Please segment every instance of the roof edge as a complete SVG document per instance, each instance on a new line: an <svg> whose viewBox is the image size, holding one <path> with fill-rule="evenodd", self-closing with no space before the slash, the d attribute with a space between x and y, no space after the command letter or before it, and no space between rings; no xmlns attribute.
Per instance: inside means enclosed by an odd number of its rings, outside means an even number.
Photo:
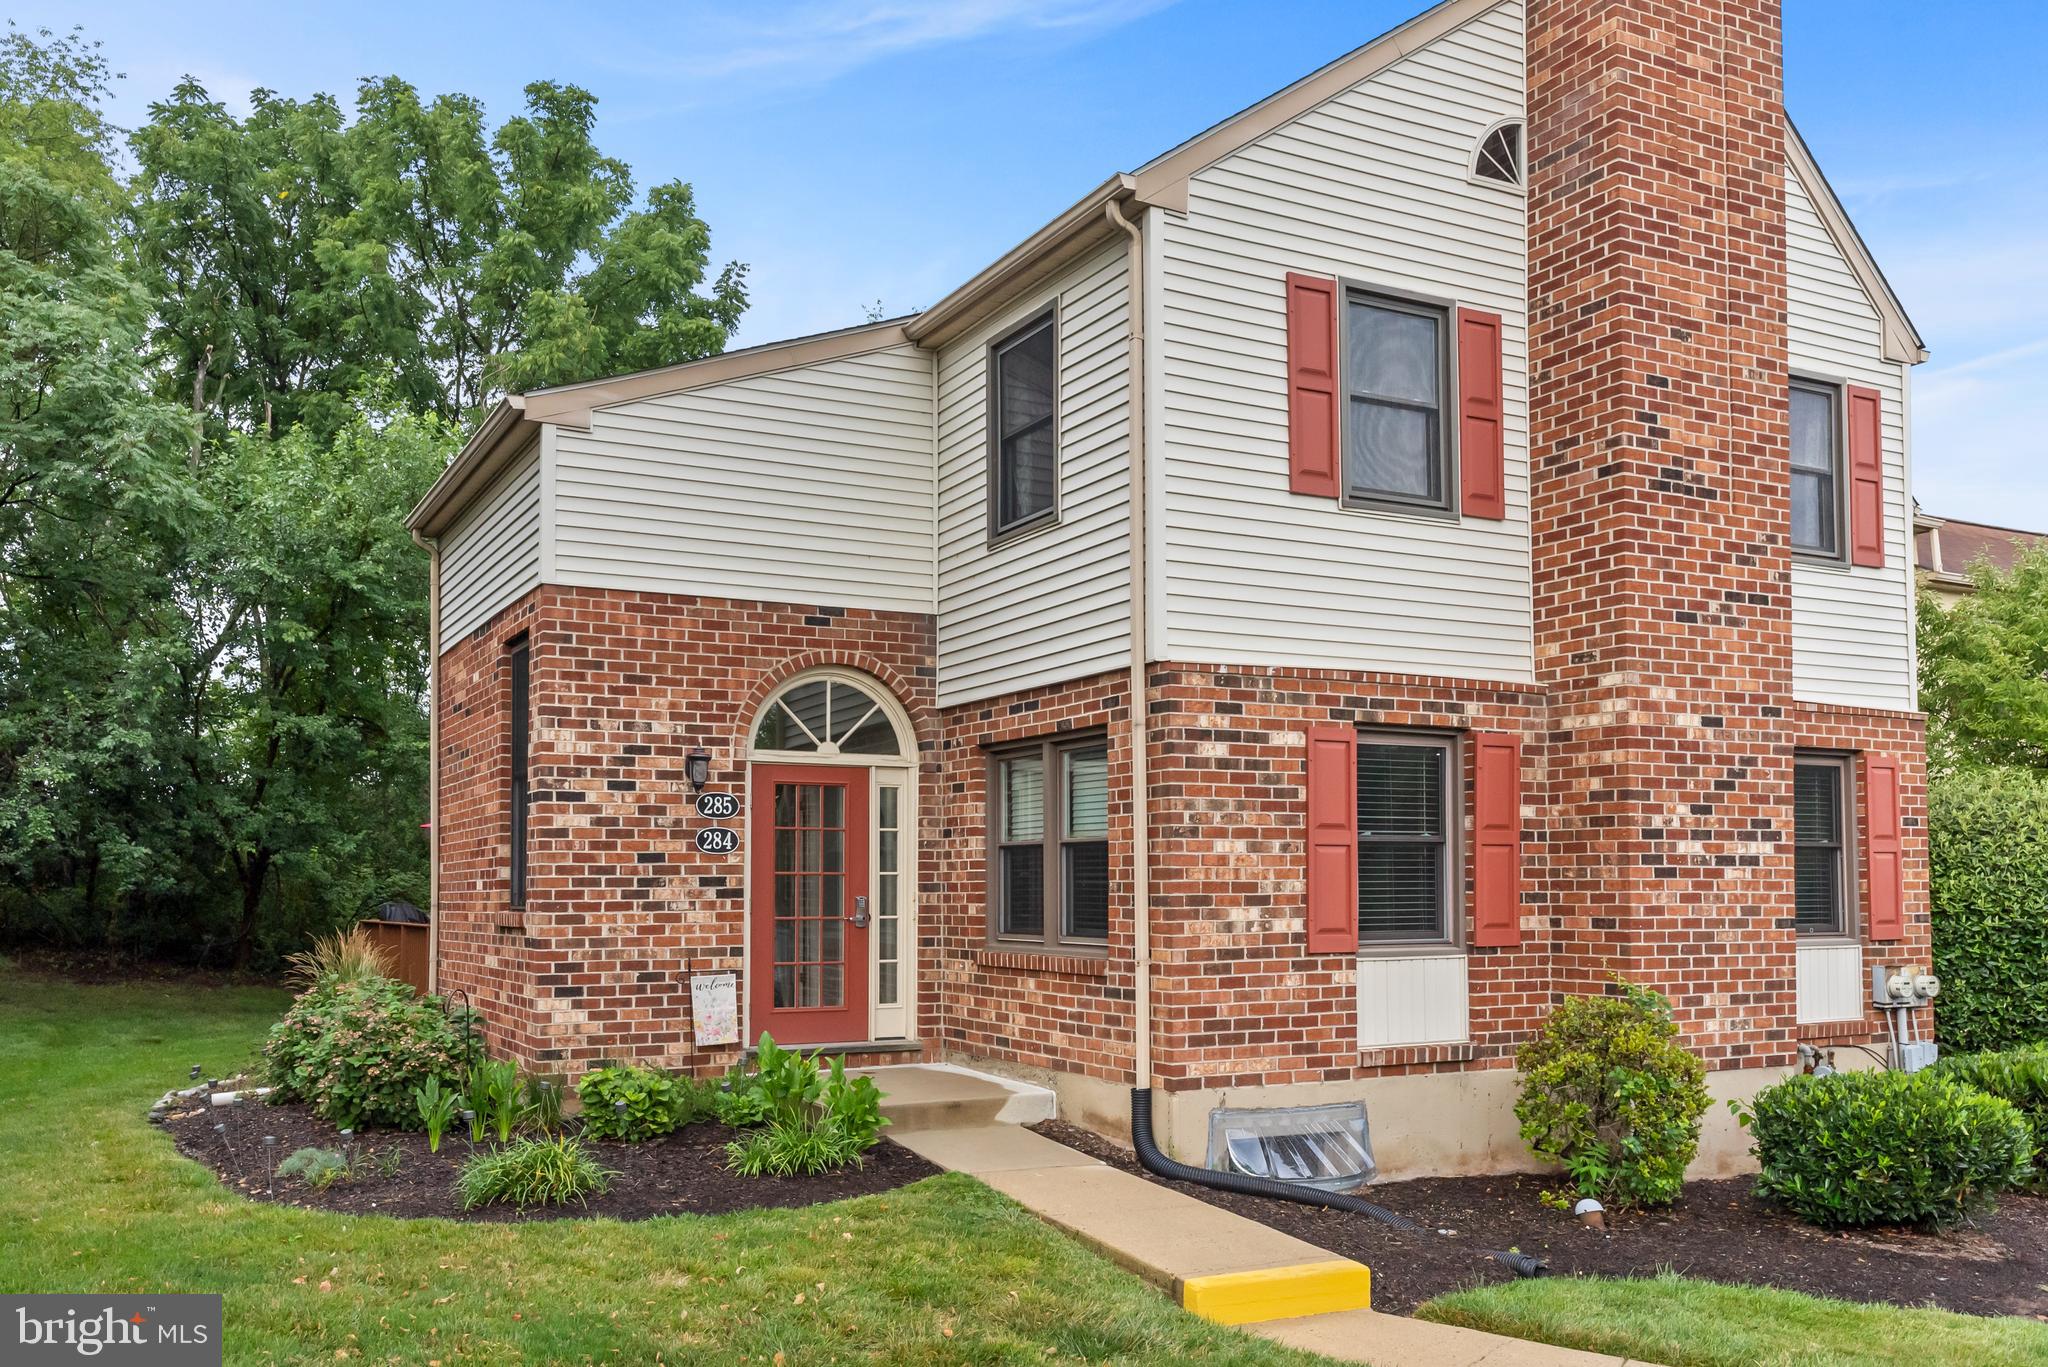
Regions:
<svg viewBox="0 0 2048 1367"><path fill-rule="evenodd" d="M510 394L493 405L476 429L404 521L409 531L419 538L437 538L499 474L538 427L525 417L523 396Z"/></svg>
<svg viewBox="0 0 2048 1367"><path fill-rule="evenodd" d="M1895 363L1920 364L1929 359L1929 351L1884 274L1788 113L1785 117L1788 162L1813 201L1820 218L1884 322L1884 359Z"/></svg>
<svg viewBox="0 0 2048 1367"><path fill-rule="evenodd" d="M594 410L904 345L907 316L757 345L659 368L507 395L492 407L446 469L406 519L406 527L423 537L439 536L491 482L543 424L587 430Z"/></svg>

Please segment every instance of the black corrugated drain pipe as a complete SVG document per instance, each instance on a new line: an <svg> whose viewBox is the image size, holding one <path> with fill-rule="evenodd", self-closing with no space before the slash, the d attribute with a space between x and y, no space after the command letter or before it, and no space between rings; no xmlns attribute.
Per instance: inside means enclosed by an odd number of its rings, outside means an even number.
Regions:
<svg viewBox="0 0 2048 1367"><path fill-rule="evenodd" d="M1159 1149L1153 1134L1151 1089L1140 1087L1131 1090L1130 1117L1132 1140L1139 1161L1146 1170L1163 1177L1225 1191L1273 1198L1366 1215L1401 1232L1418 1234L1429 1232L1408 1218L1386 1208L1345 1193L1329 1192L1282 1181L1196 1167L1173 1160ZM1523 1277L1541 1276L1548 1266L1534 1256L1510 1251L1482 1250L1483 1254Z"/></svg>

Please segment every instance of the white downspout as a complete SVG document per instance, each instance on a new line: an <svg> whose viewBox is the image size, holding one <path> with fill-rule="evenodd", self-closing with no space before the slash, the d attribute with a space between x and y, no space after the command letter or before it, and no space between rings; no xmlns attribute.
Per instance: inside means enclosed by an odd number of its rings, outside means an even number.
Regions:
<svg viewBox="0 0 2048 1367"><path fill-rule="evenodd" d="M428 994L438 991L438 942L442 911L438 896L439 877L440 795L439 692L440 676L439 659L441 554L437 539L424 538L415 530L411 539L430 554L429 599L429 825L429 917Z"/></svg>
<svg viewBox="0 0 2048 1367"><path fill-rule="evenodd" d="M1106 217L1130 237L1128 301L1129 332L1128 381L1129 555L1130 671L1128 683L1128 742L1131 762L1133 969L1135 1057L1133 1086L1149 1089L1153 1084L1150 987L1151 971L1149 908L1149 808L1146 556L1144 285L1144 242L1142 230L1124 215L1116 199L1105 202Z"/></svg>

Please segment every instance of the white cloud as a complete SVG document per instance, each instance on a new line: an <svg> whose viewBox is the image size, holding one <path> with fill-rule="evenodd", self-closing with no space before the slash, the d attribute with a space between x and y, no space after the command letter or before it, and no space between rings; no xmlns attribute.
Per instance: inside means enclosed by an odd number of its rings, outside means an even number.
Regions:
<svg viewBox="0 0 2048 1367"><path fill-rule="evenodd" d="M767 16L751 10L742 17L729 9L685 9L677 14L688 45L672 51L652 50L668 46L655 37L640 57L625 62L610 53L605 64L650 76L721 81L728 96L734 81L783 87L819 84L873 62L906 53L1007 34L1080 34L1114 27L1166 7L1176 0L812 0L793 9Z"/></svg>
<svg viewBox="0 0 2048 1367"><path fill-rule="evenodd" d="M1914 379L1914 493L1928 512L2027 529L2048 529L2048 387L2040 383L2044 357L2048 357L2048 337L2041 337L1941 367L1924 367Z"/></svg>

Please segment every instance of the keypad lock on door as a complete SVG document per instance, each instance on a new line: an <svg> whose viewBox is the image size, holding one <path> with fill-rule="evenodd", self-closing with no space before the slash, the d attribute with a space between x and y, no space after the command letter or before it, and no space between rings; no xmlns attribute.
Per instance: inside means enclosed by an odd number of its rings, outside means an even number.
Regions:
<svg viewBox="0 0 2048 1367"><path fill-rule="evenodd" d="M855 928L866 928L870 922L869 899L867 895L857 895L854 899L854 912L847 918Z"/></svg>

